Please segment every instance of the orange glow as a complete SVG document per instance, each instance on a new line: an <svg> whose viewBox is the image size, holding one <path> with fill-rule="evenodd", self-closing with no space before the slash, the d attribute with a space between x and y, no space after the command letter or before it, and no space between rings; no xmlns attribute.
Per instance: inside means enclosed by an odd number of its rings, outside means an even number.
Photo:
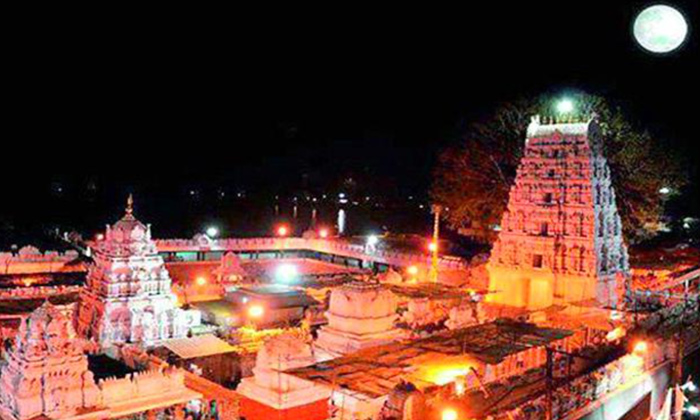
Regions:
<svg viewBox="0 0 700 420"><path fill-rule="evenodd" d="M465 363L452 363L448 364L429 366L420 374L421 379L439 385L445 385L456 381L458 378L463 377L469 374L471 366Z"/></svg>
<svg viewBox="0 0 700 420"><path fill-rule="evenodd" d="M646 352L648 348L648 347L647 343L643 341L640 341L636 343L633 350L635 354L642 354Z"/></svg>
<svg viewBox="0 0 700 420"><path fill-rule="evenodd" d="M277 232L278 236L282 236L283 237L288 235L289 231L289 229L285 226L283 225L278 227Z"/></svg>
<svg viewBox="0 0 700 420"><path fill-rule="evenodd" d="M328 237L329 233L327 229L323 228L324 229L320 229L319 234L320 237L325 239L326 238Z"/></svg>
<svg viewBox="0 0 700 420"><path fill-rule="evenodd" d="M407 273L412 276L413 276L417 275L419 271L417 266L413 265L412 265L407 268Z"/></svg>
<svg viewBox="0 0 700 420"><path fill-rule="evenodd" d="M27 277L22 280L22 282L25 287L29 287L33 285L36 281L35 279L31 277Z"/></svg>
<svg viewBox="0 0 700 420"><path fill-rule="evenodd" d="M438 250L438 246L437 243L431 241L428 245L428 250L431 252L435 252Z"/></svg>
<svg viewBox="0 0 700 420"><path fill-rule="evenodd" d="M202 286L204 286L207 282L206 278L202 277L197 277L196 281L197 285Z"/></svg>
<svg viewBox="0 0 700 420"><path fill-rule="evenodd" d="M262 306L258 305L252 305L248 310L248 315L253 318L258 318L262 317L264 313L264 309Z"/></svg>
<svg viewBox="0 0 700 420"><path fill-rule="evenodd" d="M621 327L618 327L614 329L607 333L606 338L607 341L612 342L617 340L625 336L626 332L625 328Z"/></svg>
<svg viewBox="0 0 700 420"><path fill-rule="evenodd" d="M458 397L459 396L463 395L465 391L465 386L463 378L459 377L455 382L455 393Z"/></svg>
<svg viewBox="0 0 700 420"><path fill-rule="evenodd" d="M442 411L441 419L444 420L458 420L458 416L457 411L451 408L447 408Z"/></svg>

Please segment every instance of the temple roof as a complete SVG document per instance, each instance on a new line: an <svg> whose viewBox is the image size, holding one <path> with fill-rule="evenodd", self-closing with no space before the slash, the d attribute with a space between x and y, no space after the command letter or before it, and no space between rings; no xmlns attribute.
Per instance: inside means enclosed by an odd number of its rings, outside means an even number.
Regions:
<svg viewBox="0 0 700 420"><path fill-rule="evenodd" d="M133 196L130 194L127 200L127 206L125 210L125 215L110 228L113 230L120 230L126 233L131 233L135 228L139 228L144 232L149 228L137 219L135 217L133 214Z"/></svg>
<svg viewBox="0 0 700 420"><path fill-rule="evenodd" d="M540 347L572 335L571 331L552 328L543 328L532 324L504 319L489 323L451 331L421 339L398 342L369 348L338 358L301 368L286 371L286 373L308 380L346 389L374 398L389 394L400 381L405 378L408 372L416 371L428 361L438 364L462 358L466 361L477 360L487 364L498 364L508 356L535 347ZM420 381L420 377L410 379Z"/></svg>

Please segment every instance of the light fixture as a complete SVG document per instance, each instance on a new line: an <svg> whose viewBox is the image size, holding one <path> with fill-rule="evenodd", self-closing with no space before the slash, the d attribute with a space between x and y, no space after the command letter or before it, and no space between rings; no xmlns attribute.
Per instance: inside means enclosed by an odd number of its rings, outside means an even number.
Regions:
<svg viewBox="0 0 700 420"><path fill-rule="evenodd" d="M206 230L206 235L211 238L217 237L219 233L219 229L217 227L213 226L209 226Z"/></svg>
<svg viewBox="0 0 700 420"><path fill-rule="evenodd" d="M570 113L574 111L574 104L572 100L566 98L559 101L556 106L556 109L559 114L566 114Z"/></svg>
<svg viewBox="0 0 700 420"><path fill-rule="evenodd" d="M298 275L298 271L296 266L292 264L282 264L277 267L275 274L275 278L277 282L286 283L291 283L296 280Z"/></svg>
<svg viewBox="0 0 700 420"><path fill-rule="evenodd" d="M259 318L263 316L264 312L264 308L260 305L251 305L248 310L248 315L252 318Z"/></svg>

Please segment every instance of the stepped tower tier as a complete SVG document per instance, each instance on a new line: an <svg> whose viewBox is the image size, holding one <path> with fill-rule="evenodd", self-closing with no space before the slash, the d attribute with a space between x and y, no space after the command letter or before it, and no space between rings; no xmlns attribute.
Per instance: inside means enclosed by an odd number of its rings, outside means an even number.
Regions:
<svg viewBox="0 0 700 420"><path fill-rule="evenodd" d="M488 298L491 302L534 309L565 303L589 303L595 301L599 306L614 307L629 272L628 253L622 237L621 221L615 202L615 194L611 181L610 170L603 154L599 127L595 119L583 122L553 123L543 124L536 115L528 127L524 155L517 170L515 182L510 191L508 205L502 219L501 229L492 250L488 265L491 292Z"/></svg>
<svg viewBox="0 0 700 420"><path fill-rule="evenodd" d="M133 214L133 201L130 195L125 216L113 225L108 226L103 240L96 242L93 254L94 263L89 267L86 285L82 293L77 323L79 333L98 342L104 347L114 343L142 343L148 346L165 339L185 337L191 327L200 324L201 314L197 311L185 311L176 307L176 298L171 289L171 279L162 259L158 254L155 242L151 239L151 228L137 220Z"/></svg>

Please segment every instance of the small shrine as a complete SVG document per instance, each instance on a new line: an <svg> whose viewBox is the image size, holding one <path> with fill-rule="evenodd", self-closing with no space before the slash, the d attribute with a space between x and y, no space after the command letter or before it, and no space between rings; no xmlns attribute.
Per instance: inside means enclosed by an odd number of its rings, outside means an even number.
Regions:
<svg viewBox="0 0 700 420"><path fill-rule="evenodd" d="M81 411L94 411L100 400L100 393L93 377L93 373L88 369L88 360L73 329L70 319L61 311L47 301L27 318L21 322L15 344L6 352L4 363L0 369L0 412L3 419L23 420L43 416L53 419L71 418Z"/></svg>
<svg viewBox="0 0 700 420"><path fill-rule="evenodd" d="M323 420L329 418L329 400L331 393L330 388L284 373L288 369L303 367L314 364L316 360L310 341L296 334L286 333L268 340L258 353L252 377L243 379L236 391L241 395L240 410L241 416L249 420L283 419L288 420L296 419Z"/></svg>
<svg viewBox="0 0 700 420"><path fill-rule="evenodd" d="M330 297L329 310L325 313L329 324L319 329L316 346L330 358L336 357L362 349L388 343L403 338L404 334L393 325L397 319L398 299L389 289L377 282L371 282L353 281L333 290Z"/></svg>

